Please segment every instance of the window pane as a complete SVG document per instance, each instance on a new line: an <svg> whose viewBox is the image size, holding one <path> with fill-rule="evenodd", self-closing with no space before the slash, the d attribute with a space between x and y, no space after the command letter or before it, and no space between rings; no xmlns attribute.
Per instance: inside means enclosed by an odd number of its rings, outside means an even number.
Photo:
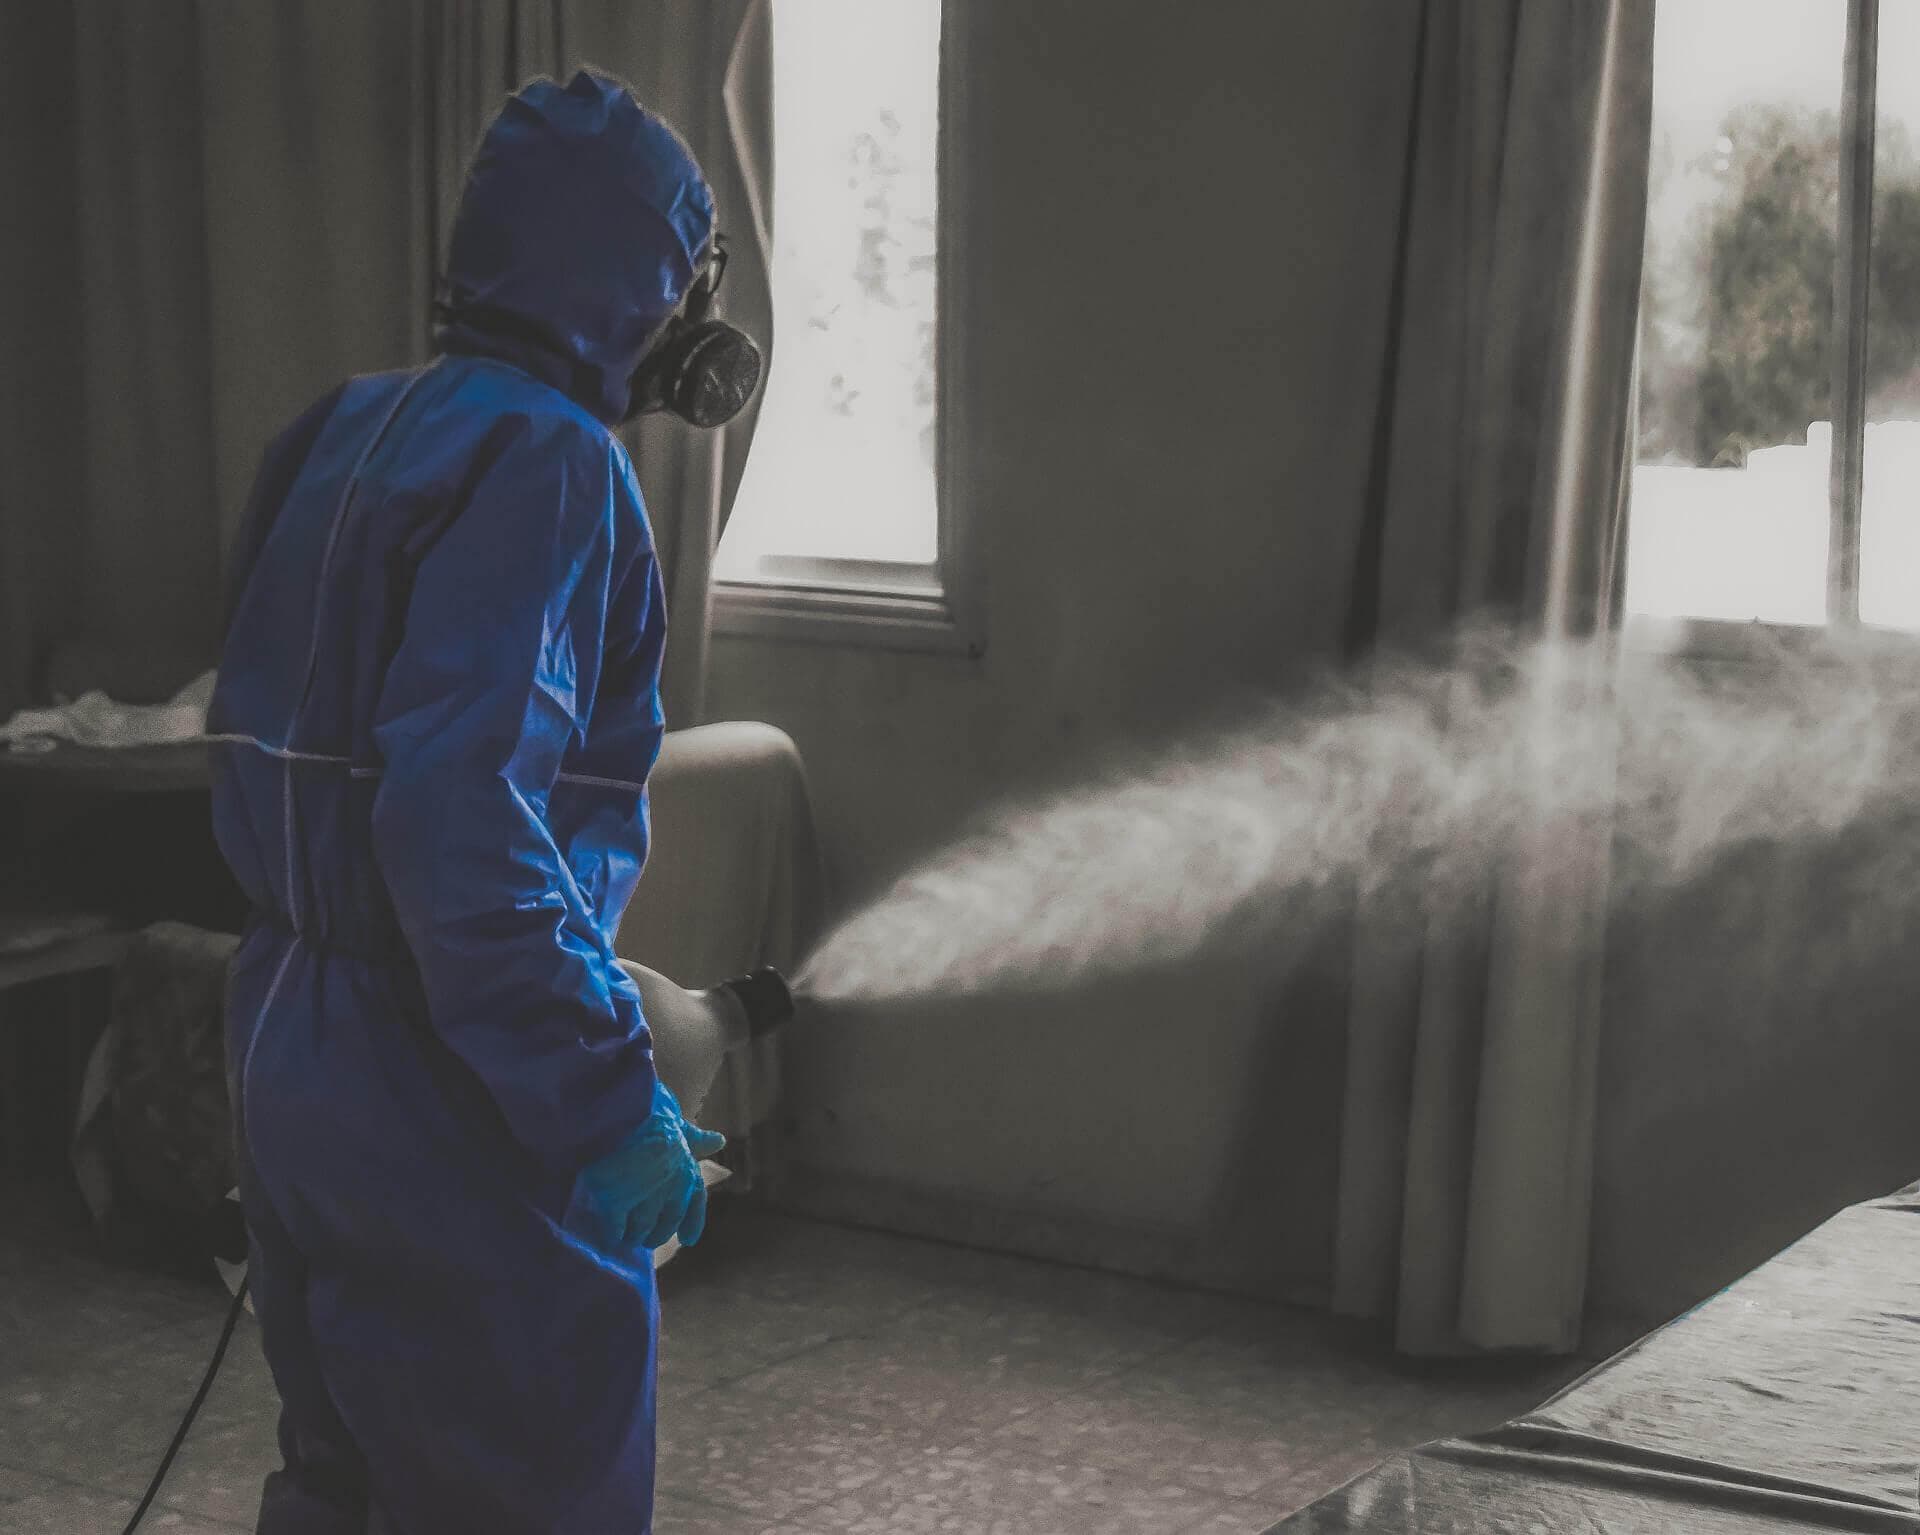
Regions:
<svg viewBox="0 0 1920 1535"><path fill-rule="evenodd" d="M1881 5L1868 356L1868 409L1863 481L1861 615L1866 623L1920 630L1920 149L1920 6L1904 1Z"/></svg>
<svg viewBox="0 0 1920 1535"><path fill-rule="evenodd" d="M763 405L739 496L717 560L718 574L733 579L774 578L769 556L933 565L937 551L935 375L939 0L778 0L772 8L774 87L773 295L776 335Z"/></svg>
<svg viewBox="0 0 1920 1535"><path fill-rule="evenodd" d="M1839 120L1846 11L1842 0L1663 0L1657 10L1652 169L1642 317L1639 442L1632 491L1626 601L1630 612L1818 624L1825 620L1832 292L1837 225Z"/></svg>

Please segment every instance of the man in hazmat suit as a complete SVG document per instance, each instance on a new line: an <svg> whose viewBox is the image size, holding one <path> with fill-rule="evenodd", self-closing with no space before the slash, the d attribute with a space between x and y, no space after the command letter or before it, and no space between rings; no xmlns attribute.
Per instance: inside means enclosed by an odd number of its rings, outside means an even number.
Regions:
<svg viewBox="0 0 1920 1535"><path fill-rule="evenodd" d="M282 1468L267 1479L258 1528L267 1535L644 1533L652 1517L658 1308L651 1249L699 1238L706 1202L697 1162L721 1142L686 1122L656 1075L639 993L614 958L613 938L648 851L646 782L662 740L663 587L633 466L611 429L641 409L671 409L706 426L742 405L759 377L753 343L705 314L721 267L710 189L684 143L615 82L583 72L566 86L539 80L507 101L480 144L451 237L435 359L423 368L350 379L307 411L264 454L245 527L213 714L216 835L253 909L229 979L228 1061L254 1301L281 1404Z"/></svg>

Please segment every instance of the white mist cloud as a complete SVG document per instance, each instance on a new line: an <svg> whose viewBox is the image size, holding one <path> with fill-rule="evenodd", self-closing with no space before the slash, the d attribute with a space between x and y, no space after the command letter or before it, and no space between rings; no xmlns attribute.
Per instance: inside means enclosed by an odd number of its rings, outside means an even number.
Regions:
<svg viewBox="0 0 1920 1535"><path fill-rule="evenodd" d="M1523 838L1538 848L1541 830L1612 827L1611 900L1626 903L1689 880L1736 846L1825 842L1879 812L1920 806L1920 649L1829 633L1739 666L1637 665L1625 671L1607 645L1529 645L1491 628L1459 635L1442 656L1378 661L1364 675L1334 676L1233 726L1113 768L1079 791L1000 808L829 935L804 967L799 984L820 999L862 999L1065 987L1094 974L1162 964L1219 947L1302 945L1364 889L1372 909L1430 922L1488 880ZM1881 850L1879 866L1910 869L1917 860Z"/></svg>

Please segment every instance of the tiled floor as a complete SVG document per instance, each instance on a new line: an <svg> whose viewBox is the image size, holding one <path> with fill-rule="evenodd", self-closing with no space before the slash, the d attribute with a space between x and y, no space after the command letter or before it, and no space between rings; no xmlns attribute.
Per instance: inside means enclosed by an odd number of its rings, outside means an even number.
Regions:
<svg viewBox="0 0 1920 1535"><path fill-rule="evenodd" d="M1389 1449L1489 1425L1534 1403L1578 1370L1570 1364L1412 1370L1328 1319L1173 1291L1106 1276L798 1221L723 1201L706 1242L665 1269L658 1535L915 1535L1072 1535L1076 1533L1246 1535L1359 1472ZM94 1535L121 1527L192 1391L218 1331L225 1300L218 1288L110 1265L83 1253L84 1241L41 1220L0 1223L0 1529L11 1535ZM273 1461L273 1393L250 1323L245 1325L148 1527L188 1535L250 1528L260 1479Z"/></svg>

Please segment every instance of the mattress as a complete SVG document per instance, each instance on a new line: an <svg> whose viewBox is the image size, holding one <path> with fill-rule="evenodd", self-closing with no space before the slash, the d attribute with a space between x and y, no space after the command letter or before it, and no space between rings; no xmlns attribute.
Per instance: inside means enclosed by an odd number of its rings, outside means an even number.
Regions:
<svg viewBox="0 0 1920 1535"><path fill-rule="evenodd" d="M1347 1532L1629 1532L1920 1531L1920 1184L1898 1193L1848 1208L1701 1307L1634 1344L1534 1411L1475 1438L1440 1441L1396 1457L1270 1528L1269 1535Z"/></svg>

